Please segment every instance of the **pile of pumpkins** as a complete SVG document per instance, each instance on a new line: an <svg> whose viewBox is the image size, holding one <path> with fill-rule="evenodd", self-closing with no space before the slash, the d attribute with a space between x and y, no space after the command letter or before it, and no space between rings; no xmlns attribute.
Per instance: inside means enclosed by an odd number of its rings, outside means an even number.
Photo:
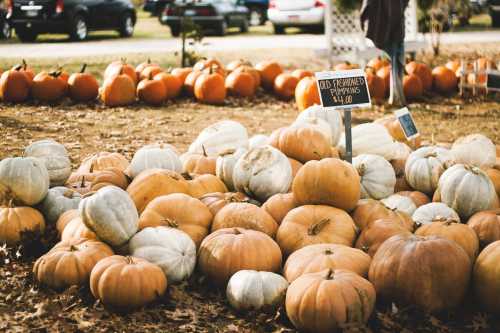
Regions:
<svg viewBox="0 0 500 333"><path fill-rule="evenodd" d="M130 161L119 153L99 152L84 159L74 172L64 145L51 140L36 141L26 148L23 157L7 158L0 162L0 241L12 245L21 241L24 233L43 233L46 224L55 224L61 241L34 263L33 274L39 283L58 290L74 285L89 285L93 296L111 310L135 310L164 295L168 285L189 279L196 266L210 283L225 290L229 304L237 310L272 308L284 303L287 315L297 329L314 332L340 331L346 325L367 322L378 298L401 305L412 305L427 312L435 313L459 306L470 287L483 308L497 315L500 308L500 213L499 205L500 171L497 148L491 140L479 133L457 139L452 145L423 144L420 139L406 140L395 118L390 117L352 127L354 162L344 162L345 145L342 114L314 105L301 112L293 123L270 134L250 136L243 124L230 120L220 121L202 130L184 154L169 144L148 145L137 150Z"/></svg>
<svg viewBox="0 0 500 333"><path fill-rule="evenodd" d="M201 59L191 68L178 68L166 70L148 60L134 68L124 60L116 61L108 65L103 76L104 80L101 88L95 77L85 72L86 64L80 72L70 75L60 68L51 72L42 72L36 75L31 68L24 62L3 73L0 79L0 100L11 103L20 103L32 98L40 102L55 103L66 97L70 97L75 103L92 102L99 97L104 105L111 107L132 105L137 100L150 105L158 105L182 95L193 97L199 102L218 105L223 104L228 94L246 98L253 97L260 87L283 100L295 98L298 109L303 110L312 105L320 103L314 72L298 69L286 73L282 66L274 61L262 61L253 66L250 62L243 60L232 61L225 66L215 58ZM426 92L433 90L439 93L449 94L457 90L458 79L462 75L459 61L451 61L444 66L438 66L432 70L428 65L413 61L406 64L403 85L405 96L410 100L418 99ZM369 61L366 67L367 81L372 99L379 104L389 95L391 68L388 60L380 56ZM477 59L478 69L495 68L495 63L487 58ZM334 66L334 70L343 70L359 68L357 64L341 63ZM485 73L477 75L473 73L466 77L473 82L485 82Z"/></svg>

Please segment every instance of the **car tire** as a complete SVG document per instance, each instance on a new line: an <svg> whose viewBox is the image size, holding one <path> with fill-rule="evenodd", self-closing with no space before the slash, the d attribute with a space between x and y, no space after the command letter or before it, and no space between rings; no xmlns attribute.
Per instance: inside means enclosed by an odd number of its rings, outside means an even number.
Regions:
<svg viewBox="0 0 500 333"><path fill-rule="evenodd" d="M227 23L224 19L219 25L219 27L217 29L216 34L219 36L225 36L227 31Z"/></svg>
<svg viewBox="0 0 500 333"><path fill-rule="evenodd" d="M257 26L264 25L266 20L265 11L259 8L255 7L251 8L250 7L249 18L249 22L250 26Z"/></svg>
<svg viewBox="0 0 500 333"><path fill-rule="evenodd" d="M8 21L5 20L1 23L0 28L0 39L9 39L11 36L11 29L10 25Z"/></svg>
<svg viewBox="0 0 500 333"><path fill-rule="evenodd" d="M285 34L285 27L283 26L277 25L273 25L274 33L280 35Z"/></svg>
<svg viewBox="0 0 500 333"><path fill-rule="evenodd" d="M171 33L173 37L179 37L180 35L180 28L177 27L177 28L170 27Z"/></svg>
<svg viewBox="0 0 500 333"><path fill-rule="evenodd" d="M123 38L127 38L132 36L134 31L134 22L131 13L127 12L122 15L122 16L120 20L119 32L121 37Z"/></svg>
<svg viewBox="0 0 500 333"><path fill-rule="evenodd" d="M249 29L249 24L248 19L245 18L240 27L241 34L242 33L247 33Z"/></svg>
<svg viewBox="0 0 500 333"><path fill-rule="evenodd" d="M73 19L72 21L70 35L71 40L76 41L82 41L86 39L88 35L88 28L87 23L84 17L80 15L76 15Z"/></svg>
<svg viewBox="0 0 500 333"><path fill-rule="evenodd" d="M25 43L34 42L37 38L38 34L39 33L31 29L21 28L20 29L16 29L16 34L21 42Z"/></svg>

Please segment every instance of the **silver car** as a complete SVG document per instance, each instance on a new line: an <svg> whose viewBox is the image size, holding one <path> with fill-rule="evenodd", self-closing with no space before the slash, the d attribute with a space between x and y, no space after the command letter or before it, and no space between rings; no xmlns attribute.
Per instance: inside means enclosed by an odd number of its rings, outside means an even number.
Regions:
<svg viewBox="0 0 500 333"><path fill-rule="evenodd" d="M283 34L286 27L298 27L312 29L318 32L324 32L324 26L325 0L271 0L269 4L268 17L273 25L275 34Z"/></svg>

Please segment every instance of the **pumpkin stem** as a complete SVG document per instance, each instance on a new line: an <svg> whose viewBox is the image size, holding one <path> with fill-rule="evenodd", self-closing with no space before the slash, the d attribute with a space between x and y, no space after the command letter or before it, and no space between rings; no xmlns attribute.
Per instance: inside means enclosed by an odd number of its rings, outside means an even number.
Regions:
<svg viewBox="0 0 500 333"><path fill-rule="evenodd" d="M85 183L85 175L83 175L81 180L80 187L84 187Z"/></svg>
<svg viewBox="0 0 500 333"><path fill-rule="evenodd" d="M360 177L363 177L365 173L367 168L365 164L363 163L359 165L357 169L358 173Z"/></svg>
<svg viewBox="0 0 500 333"><path fill-rule="evenodd" d="M179 225L175 220L168 218L166 218L161 221L165 222L168 226L168 227L173 228L178 228L179 226Z"/></svg>
<svg viewBox="0 0 500 333"><path fill-rule="evenodd" d="M315 223L308 228L308 235L313 236L317 235L330 221L331 220L327 218Z"/></svg>
<svg viewBox="0 0 500 333"><path fill-rule="evenodd" d="M364 244L361 248L361 250L365 252L366 253L368 253L369 249L369 247L365 245Z"/></svg>
<svg viewBox="0 0 500 333"><path fill-rule="evenodd" d="M238 228L234 228L233 231L235 235L237 235L241 234L240 230Z"/></svg>
<svg viewBox="0 0 500 333"><path fill-rule="evenodd" d="M123 58L120 58L120 60L123 66L124 65L127 63L127 59L125 57L121 57Z"/></svg>
<svg viewBox="0 0 500 333"><path fill-rule="evenodd" d="M325 279L328 280L333 280L334 278L334 273L333 269L330 268L330 270L329 268L326 276Z"/></svg>
<svg viewBox="0 0 500 333"><path fill-rule="evenodd" d="M74 193L74 191L68 188L68 190L67 188L63 194L64 197L68 198L72 198Z"/></svg>
<svg viewBox="0 0 500 333"><path fill-rule="evenodd" d="M181 174L183 177L184 178L187 180L193 180L193 177L187 172L185 172Z"/></svg>
<svg viewBox="0 0 500 333"><path fill-rule="evenodd" d="M127 264L131 265L134 264L134 261L132 256L126 256L125 259L126 257Z"/></svg>
<svg viewBox="0 0 500 333"><path fill-rule="evenodd" d="M23 69L23 65L19 64L21 65L18 65L15 67L14 68L15 71L21 71L19 70Z"/></svg>
<svg viewBox="0 0 500 333"><path fill-rule="evenodd" d="M202 150L204 158L205 157L207 157L206 149L205 148L203 144L202 146Z"/></svg>
<svg viewBox="0 0 500 333"><path fill-rule="evenodd" d="M329 249L326 249L324 253L326 255L332 255L334 253L333 250Z"/></svg>
<svg viewBox="0 0 500 333"><path fill-rule="evenodd" d="M22 59L22 66L23 70L26 70L28 65L27 66L27 61L26 63L25 59Z"/></svg>
<svg viewBox="0 0 500 333"><path fill-rule="evenodd" d="M80 71L80 73L84 73L87 67L87 64L84 63Z"/></svg>
<svg viewBox="0 0 500 333"><path fill-rule="evenodd" d="M433 151L434 152L430 152L425 155L424 158L428 158L432 157L436 158L437 157L437 153Z"/></svg>
<svg viewBox="0 0 500 333"><path fill-rule="evenodd" d="M97 193L97 191L92 191L90 192L89 192L82 196L82 199L89 197Z"/></svg>
<svg viewBox="0 0 500 333"><path fill-rule="evenodd" d="M72 252L79 250L78 249L76 246L72 245L71 245L69 250Z"/></svg>
<svg viewBox="0 0 500 333"><path fill-rule="evenodd" d="M148 56L147 63L147 64L151 64L151 60Z"/></svg>

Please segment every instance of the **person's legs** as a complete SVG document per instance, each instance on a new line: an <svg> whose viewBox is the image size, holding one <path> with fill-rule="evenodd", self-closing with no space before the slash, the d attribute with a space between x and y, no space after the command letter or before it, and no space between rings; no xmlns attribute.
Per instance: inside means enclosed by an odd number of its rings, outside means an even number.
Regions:
<svg viewBox="0 0 500 333"><path fill-rule="evenodd" d="M402 81L404 73L405 57L404 46L404 42L391 42L384 50L389 56L391 60L391 68L390 91L389 104L398 106L402 106L406 105Z"/></svg>

